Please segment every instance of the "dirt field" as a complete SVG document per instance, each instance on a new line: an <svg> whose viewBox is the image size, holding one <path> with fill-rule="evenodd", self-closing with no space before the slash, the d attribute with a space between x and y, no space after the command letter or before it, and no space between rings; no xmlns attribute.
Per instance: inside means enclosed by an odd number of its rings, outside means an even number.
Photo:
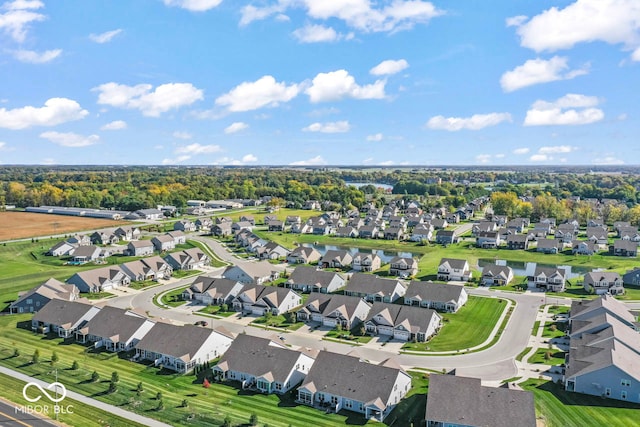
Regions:
<svg viewBox="0 0 640 427"><path fill-rule="evenodd" d="M70 233L109 227L116 227L122 224L129 224L129 221L117 221L101 219L45 214L20 212L0 212L0 241L4 241L8 240Z"/></svg>

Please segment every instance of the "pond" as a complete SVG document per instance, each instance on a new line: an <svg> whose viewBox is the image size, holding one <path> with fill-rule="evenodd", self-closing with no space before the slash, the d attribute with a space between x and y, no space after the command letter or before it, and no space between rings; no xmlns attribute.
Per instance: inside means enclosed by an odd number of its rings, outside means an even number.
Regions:
<svg viewBox="0 0 640 427"><path fill-rule="evenodd" d="M377 188L381 188L386 191L388 190L389 191L393 189L393 185L386 184L382 183L368 182L345 182L345 184L349 186L353 186L357 188L368 185L372 185Z"/></svg>
<svg viewBox="0 0 640 427"><path fill-rule="evenodd" d="M481 271L485 266L497 264L500 265L504 265L511 267L515 276L533 276L537 265L544 267L549 267L553 268L557 267L565 269L567 275L566 279L573 279L578 278L589 272L593 271L592 269L581 267L530 262L523 262L489 259L478 259L478 267Z"/></svg>
<svg viewBox="0 0 640 427"><path fill-rule="evenodd" d="M392 258L397 256L420 259L421 254L409 252L404 252L386 251L375 249L356 248L330 245L319 244L303 243L302 246L308 247L312 247L319 251L322 256L329 250L345 250L353 255L357 253L373 253L378 255L383 263L388 263Z"/></svg>

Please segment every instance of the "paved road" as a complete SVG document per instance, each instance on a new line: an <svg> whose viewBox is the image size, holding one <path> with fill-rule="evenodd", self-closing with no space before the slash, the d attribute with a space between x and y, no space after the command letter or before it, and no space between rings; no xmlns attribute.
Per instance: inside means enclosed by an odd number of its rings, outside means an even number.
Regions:
<svg viewBox="0 0 640 427"><path fill-rule="evenodd" d="M5 427L51 427L56 425L52 421L44 419L36 415L23 413L16 411L16 405L0 400L0 426Z"/></svg>

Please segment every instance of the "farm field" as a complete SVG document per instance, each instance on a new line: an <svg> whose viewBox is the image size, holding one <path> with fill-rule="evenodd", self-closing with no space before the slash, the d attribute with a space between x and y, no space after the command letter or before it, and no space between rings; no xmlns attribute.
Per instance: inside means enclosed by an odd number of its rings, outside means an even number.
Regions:
<svg viewBox="0 0 640 427"><path fill-rule="evenodd" d="M103 219L79 217L23 212L0 212L0 241L19 239L43 236L78 232L109 227L116 227L123 224L133 224L129 221L118 221Z"/></svg>

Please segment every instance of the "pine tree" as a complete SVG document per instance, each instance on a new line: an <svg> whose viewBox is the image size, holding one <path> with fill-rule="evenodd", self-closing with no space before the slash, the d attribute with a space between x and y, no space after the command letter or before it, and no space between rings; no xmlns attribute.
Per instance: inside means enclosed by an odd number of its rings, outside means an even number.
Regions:
<svg viewBox="0 0 640 427"><path fill-rule="evenodd" d="M38 363L39 361L40 354L38 349L36 349L33 354L32 357L31 362L34 364Z"/></svg>

